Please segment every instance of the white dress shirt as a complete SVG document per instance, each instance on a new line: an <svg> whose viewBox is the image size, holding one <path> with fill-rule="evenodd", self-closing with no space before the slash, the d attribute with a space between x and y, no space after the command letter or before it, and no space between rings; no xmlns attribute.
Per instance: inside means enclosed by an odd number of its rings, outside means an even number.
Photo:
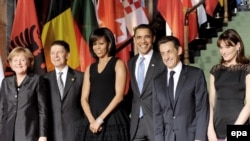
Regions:
<svg viewBox="0 0 250 141"><path fill-rule="evenodd" d="M147 72L150 61L153 54L153 50L151 49L148 54L142 56L140 53L136 62L136 66L135 73L136 79L137 77L137 75L139 63L141 57L144 57L145 58L144 63L145 67L144 76L144 78Z"/></svg>
<svg viewBox="0 0 250 141"><path fill-rule="evenodd" d="M175 68L171 69L172 70L168 69L168 75L167 73L168 77L168 82L169 84L170 72L171 71L175 71L175 73L173 77L174 79L174 97L175 95L176 89L179 79L182 68L182 62L180 61Z"/></svg>
<svg viewBox="0 0 250 141"><path fill-rule="evenodd" d="M55 68L57 80L59 76L59 72L63 72L62 76L62 80L65 87L66 81L66 79L68 70L68 66L66 66L61 70L63 71L60 71L56 68Z"/></svg>

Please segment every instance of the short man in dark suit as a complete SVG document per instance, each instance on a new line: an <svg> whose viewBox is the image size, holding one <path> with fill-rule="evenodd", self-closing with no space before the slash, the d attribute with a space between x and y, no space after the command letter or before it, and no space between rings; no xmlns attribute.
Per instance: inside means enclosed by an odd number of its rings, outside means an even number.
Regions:
<svg viewBox="0 0 250 141"><path fill-rule="evenodd" d="M155 40L155 35L153 30L150 26L145 24L141 24L134 29L134 42L135 46L138 50L139 53L129 60L128 64L131 80L131 89L133 94L132 99L131 121L130 134L132 141L154 141L153 130L153 122L152 99L152 81L155 75L165 68L164 64L162 63L160 54L153 50L153 43ZM138 72L141 70L139 66L140 66L140 58L144 58L142 63L143 67L143 72ZM139 81L139 75L142 74L143 81Z"/></svg>
<svg viewBox="0 0 250 141"><path fill-rule="evenodd" d="M154 129L155 141L206 141L207 137L206 136L209 116L208 107L208 97L207 86L204 75L203 71L200 69L195 67L184 65L180 60L180 56L182 53L182 49L179 41L176 37L170 36L164 36L159 40L158 45L162 60L166 67L165 71L164 71L154 79L153 84L153 107ZM173 77L169 76L173 73Z"/></svg>
<svg viewBox="0 0 250 141"><path fill-rule="evenodd" d="M68 43L64 41L60 40L56 40L51 44L50 53L51 61L55 68L56 69L48 73L44 76L47 81L47 83L49 90L49 114L48 141L83 141L81 128L83 123L84 114L80 103L82 86L83 78L83 73L78 71L74 70L67 65L67 61L69 57L70 53L70 48ZM60 87L59 83L62 83L62 90ZM60 76L60 72L63 74Z"/></svg>

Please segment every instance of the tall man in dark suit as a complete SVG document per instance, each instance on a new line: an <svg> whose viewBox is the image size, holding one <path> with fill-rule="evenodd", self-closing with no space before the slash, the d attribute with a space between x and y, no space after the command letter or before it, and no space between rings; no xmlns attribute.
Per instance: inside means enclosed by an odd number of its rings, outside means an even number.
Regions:
<svg viewBox="0 0 250 141"><path fill-rule="evenodd" d="M208 122L209 113L208 112L208 96L207 87L203 72L201 69L190 66L185 65L184 66L180 60L180 56L182 53L182 49L180 46L179 40L175 37L171 36L165 36L160 39L158 43L159 50L162 57L163 62L166 66L166 69L159 75L154 79L153 84L153 106L154 128L155 141L206 141L206 137ZM172 78L170 74L174 74Z"/></svg>
<svg viewBox="0 0 250 141"><path fill-rule="evenodd" d="M152 99L152 81L155 75L165 68L163 63L162 63L160 54L153 50L153 43L155 40L155 36L152 28L149 25L143 24L136 27L134 31L134 43L136 48L137 48L139 53L129 60L128 64L131 80L131 87L133 95L132 103L131 118L131 122L130 133L132 141L154 141L153 130L153 122ZM143 65L143 69L140 68L140 65ZM144 58L142 62L140 62L142 57ZM142 77L142 80L139 79ZM143 72L139 71L143 70Z"/></svg>
<svg viewBox="0 0 250 141"><path fill-rule="evenodd" d="M48 141L83 141L81 128L83 123L84 114L80 104L82 86L83 78L83 73L78 71L74 70L67 65L67 61L69 57L70 53L70 49L69 44L64 41L60 40L55 40L51 45L50 51L51 63L55 66L55 70L48 73L44 76L46 78L49 90L49 122ZM61 77L59 74L62 72ZM58 84L63 83L60 85Z"/></svg>

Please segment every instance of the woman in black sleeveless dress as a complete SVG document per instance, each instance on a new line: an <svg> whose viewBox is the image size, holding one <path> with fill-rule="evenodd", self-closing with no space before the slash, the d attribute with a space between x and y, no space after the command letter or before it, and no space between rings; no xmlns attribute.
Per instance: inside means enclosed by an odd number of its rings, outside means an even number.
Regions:
<svg viewBox="0 0 250 141"><path fill-rule="evenodd" d="M121 104L124 95L126 82L126 69L125 65L122 61L115 57L115 50L116 48L114 39L113 34L109 29L105 28L100 28L93 31L90 36L90 51L92 54L92 56L97 60L86 69L84 78L81 103L86 116L84 127L84 137L85 141L129 141L129 118L124 109L122 109Z"/></svg>
<svg viewBox="0 0 250 141"><path fill-rule="evenodd" d="M250 113L250 70L249 59L245 57L244 52L244 45L241 38L237 32L233 29L229 29L222 33L217 42L221 56L221 63L213 66L210 72L210 91L209 95L210 105L210 118L208 130L208 137L209 141L225 140L227 133L227 125L240 125L247 124Z"/></svg>

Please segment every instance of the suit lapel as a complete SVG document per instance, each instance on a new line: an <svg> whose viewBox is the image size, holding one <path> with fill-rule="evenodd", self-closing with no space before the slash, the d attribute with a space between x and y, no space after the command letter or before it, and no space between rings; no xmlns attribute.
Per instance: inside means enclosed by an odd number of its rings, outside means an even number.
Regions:
<svg viewBox="0 0 250 141"><path fill-rule="evenodd" d="M72 85L76 80L76 77L73 70L70 68L69 67L67 75L66 80L64 91L63 98L64 99L68 93L69 90Z"/></svg>
<svg viewBox="0 0 250 141"><path fill-rule="evenodd" d="M130 61L132 61L131 64L131 73L133 73L129 75L131 75L131 81L136 83L134 83L136 86L137 90L137 94L140 95L139 87L138 86L136 77L135 72L136 74L135 70L136 72L136 62L139 56L138 53L133 60Z"/></svg>
<svg viewBox="0 0 250 141"><path fill-rule="evenodd" d="M173 106L174 102L173 104L173 98L169 95L168 90L168 86L167 88L168 84L167 83L168 77L167 73L168 74L167 68L161 77L160 76L160 81L159 82L161 83L158 84L160 88L160 90L162 90L163 97L167 97L165 98L169 99L170 103L169 104L173 110Z"/></svg>
<svg viewBox="0 0 250 141"><path fill-rule="evenodd" d="M7 89L11 92L8 93L11 94L12 96L12 94L16 95L17 94L17 90L12 88L16 88L16 76L10 76L12 77L8 80L10 81L7 81L7 84L9 88Z"/></svg>
<svg viewBox="0 0 250 141"><path fill-rule="evenodd" d="M30 81L31 77L30 78L29 74L27 74L24 79L22 83L21 84L22 86L20 90L19 89L19 94L21 95L24 93L21 93L27 89L27 86Z"/></svg>
<svg viewBox="0 0 250 141"><path fill-rule="evenodd" d="M56 97L57 95L58 99L62 100L61 99L60 93L57 81L57 77L56 72L54 69L53 72L52 72L50 77L49 75L49 79L51 82L51 84L55 86L54 87L52 86L52 88L58 88L55 90L57 90L56 95L57 93Z"/></svg>
<svg viewBox="0 0 250 141"><path fill-rule="evenodd" d="M185 65L184 66L183 64L182 69L179 79L176 89L175 96L174 107L175 109L176 104L178 101L180 95L184 93L182 92L183 88L188 76L187 77L187 73Z"/></svg>
<svg viewBox="0 0 250 141"><path fill-rule="evenodd" d="M26 94L28 93L24 93L28 88L30 86L28 86L33 76L32 75L34 74L27 74L24 79L21 83L21 87L19 91L18 90L18 95L21 95ZM13 84L16 88L16 77L14 77Z"/></svg>
<svg viewBox="0 0 250 141"><path fill-rule="evenodd" d="M148 86L152 80L154 75L153 75L156 69L159 62L157 61L160 61L156 59L157 57L155 51L154 51L149 64L145 78L144 85L143 83L142 95L143 93Z"/></svg>
<svg viewBox="0 0 250 141"><path fill-rule="evenodd" d="M173 110L174 101L173 100L173 96L168 93L168 80L167 82L168 78L168 71L166 68L164 75L163 77L162 75L162 80L163 78L162 83L163 84L158 84L164 86L164 91L165 89L164 94L166 94L168 99L169 99L171 107Z"/></svg>

